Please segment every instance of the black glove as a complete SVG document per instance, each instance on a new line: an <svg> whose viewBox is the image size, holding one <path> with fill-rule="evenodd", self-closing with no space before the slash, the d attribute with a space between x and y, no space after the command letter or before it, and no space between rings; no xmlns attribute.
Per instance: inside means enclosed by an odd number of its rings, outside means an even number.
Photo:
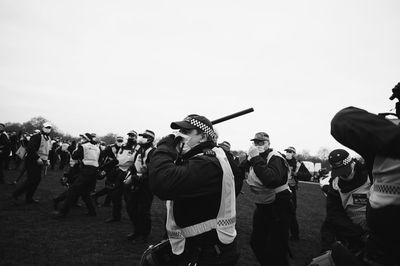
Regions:
<svg viewBox="0 0 400 266"><path fill-rule="evenodd" d="M176 146L175 135L173 134L169 134L169 135L164 137L158 142L157 147L161 146L162 145L166 145L170 147L174 147Z"/></svg>

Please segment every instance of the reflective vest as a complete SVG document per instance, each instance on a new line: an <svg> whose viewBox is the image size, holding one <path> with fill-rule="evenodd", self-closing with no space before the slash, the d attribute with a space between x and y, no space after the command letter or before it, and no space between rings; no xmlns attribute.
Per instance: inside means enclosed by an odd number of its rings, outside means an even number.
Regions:
<svg viewBox="0 0 400 266"><path fill-rule="evenodd" d="M85 166L93 166L97 167L99 166L98 162L100 154L100 148L95 145L88 142L83 144L82 145L84 153L83 159L82 161Z"/></svg>
<svg viewBox="0 0 400 266"><path fill-rule="evenodd" d="M147 169L146 160L147 162L148 155L153 148L154 147L149 147L145 152L143 156L143 158L141 153L137 154L137 156L134 165L135 163L135 166L137 173L138 176L142 176L144 169Z"/></svg>
<svg viewBox="0 0 400 266"><path fill-rule="evenodd" d="M235 185L233 173L225 153L221 148L216 147L212 149L216 154L216 156L221 166L223 171L220 207L216 218L183 228L181 228L176 224L173 213L174 202L170 200L166 202L167 210L167 221L166 226L169 239L172 248L172 252L176 255L182 254L184 250L186 238L195 236L216 229L219 240L224 244L228 244L233 242L237 234L235 227L236 221L236 206Z"/></svg>
<svg viewBox="0 0 400 266"><path fill-rule="evenodd" d="M255 203L265 204L269 204L275 201L276 194L283 191L287 189L290 190L288 185L288 181L290 176L289 166L287 162L279 152L272 150L267 157L267 165L272 157L273 156L277 156L283 159L284 163L288 170L287 173L287 180L285 184L276 188L270 189L272 188L266 188L260 180L256 175L254 171L253 167L250 167L249 173L246 181L249 186L251 191L253 194Z"/></svg>
<svg viewBox="0 0 400 266"><path fill-rule="evenodd" d="M49 137L42 134L41 135L41 142L38 150L37 153L42 160L48 160L48 155L52 145L51 143L51 139Z"/></svg>
<svg viewBox="0 0 400 266"><path fill-rule="evenodd" d="M387 158L379 156L377 156L374 161L372 173L374 181L371 187L370 196L369 200L372 208L379 208L384 207L390 205L400 205L400 160L398 159Z"/></svg>
<svg viewBox="0 0 400 266"><path fill-rule="evenodd" d="M119 163L119 167L122 171L126 172L129 168L134 162L136 153L137 151L136 147L132 147L132 149L124 149L122 146L121 148L117 154L116 157Z"/></svg>
<svg viewBox="0 0 400 266"><path fill-rule="evenodd" d="M366 208L368 200L371 184L369 178L367 178L366 182L362 185L349 192L342 192L338 186L339 178L340 177L336 177L332 182L332 188L339 192L341 199L343 208L345 209L347 215L353 222L353 223L361 225L366 230Z"/></svg>

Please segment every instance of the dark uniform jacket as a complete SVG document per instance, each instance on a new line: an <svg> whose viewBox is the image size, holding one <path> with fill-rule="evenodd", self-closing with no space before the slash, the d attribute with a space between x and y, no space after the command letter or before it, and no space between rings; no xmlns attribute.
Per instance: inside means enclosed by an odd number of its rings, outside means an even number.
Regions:
<svg viewBox="0 0 400 266"><path fill-rule="evenodd" d="M336 140L345 146L355 151L365 159L370 176L373 177L372 170L375 157L379 155L390 158L400 159L400 126L396 126L391 122L384 118L355 107L348 107L338 112L331 121L331 134ZM379 243L374 249L391 250L388 254L397 258L397 263L400 263L400 257L398 252L400 249L399 239L400 235L400 205L390 205L385 207L377 209L367 207L367 222L373 236L371 239L380 238Z"/></svg>
<svg viewBox="0 0 400 266"><path fill-rule="evenodd" d="M178 226L182 228L212 219L216 218L219 210L221 195L223 171L217 158L211 149L216 146L211 142L204 142L195 147L187 153L179 160L178 164L174 163L178 155L173 142L173 136L168 136L160 141L157 148L154 153L149 167L150 175L150 187L154 194L163 200L174 200L174 217ZM189 245L194 243L201 246L218 244L219 242L215 229L194 237L188 238L186 244ZM240 191L241 185L243 179L233 161L227 157L231 166L235 179L236 196Z"/></svg>
<svg viewBox="0 0 400 266"><path fill-rule="evenodd" d="M357 240L361 241L361 239L365 232L361 226L357 224L355 224L347 214L345 209L343 207L341 197L339 191L334 189L332 183L333 179L331 179L330 182L326 200L326 223L329 224L327 230L330 230L329 226L333 226L332 231L340 231L340 235L341 235L350 239ZM356 161L354 178L350 181L346 181L339 178L338 186L343 193L349 192L363 185L367 180L368 176L368 172L364 164L359 163L361 162ZM328 246L333 243L324 243L325 246Z"/></svg>
<svg viewBox="0 0 400 266"><path fill-rule="evenodd" d="M273 149L269 149L258 156L251 158L249 162L247 159L241 163L240 168L242 172L248 172L251 165L253 168L255 173L265 187L270 188L276 188L285 184L287 181L288 168L286 167L284 159L280 157L276 156L272 156L268 164L267 163L267 159L268 155Z"/></svg>

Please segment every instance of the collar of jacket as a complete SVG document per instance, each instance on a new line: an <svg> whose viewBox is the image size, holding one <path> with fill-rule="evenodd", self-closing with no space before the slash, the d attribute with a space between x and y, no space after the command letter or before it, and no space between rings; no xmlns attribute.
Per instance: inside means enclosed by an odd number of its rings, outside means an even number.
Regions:
<svg viewBox="0 0 400 266"><path fill-rule="evenodd" d="M215 144L211 141L205 141L207 142L203 142L196 146L185 154L182 157L183 160L186 160L200 153L203 153L203 150L206 149L211 149L215 147Z"/></svg>

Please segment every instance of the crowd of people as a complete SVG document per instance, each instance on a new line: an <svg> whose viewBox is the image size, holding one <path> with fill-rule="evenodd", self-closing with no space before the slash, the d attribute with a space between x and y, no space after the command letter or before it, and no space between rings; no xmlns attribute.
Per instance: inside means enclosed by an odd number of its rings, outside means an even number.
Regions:
<svg viewBox="0 0 400 266"><path fill-rule="evenodd" d="M151 232L151 208L154 195L166 202L165 232L170 256L165 256L162 265L236 265L240 255L236 242L236 203L245 182L249 186L255 206L250 243L255 256L261 265L289 265L290 251L289 240L298 241L301 236L296 216L298 179L296 175L301 163L296 160L296 149L291 145L282 152L271 148L271 137L265 132L257 132L251 140L251 145L245 158L234 157L228 140L218 143L218 137L210 120L203 116L191 114L182 120L170 123L173 133L162 138L155 144L155 132L147 129L139 134L134 130L128 132L126 138L120 135L112 145L97 140L94 133L81 134L79 143L65 143L50 138L52 125L46 121L37 133L21 136L20 146L14 145L5 131L5 125L0 123L0 182L4 183L3 169L7 166L9 154L17 154L16 164L22 163L28 177L21 181L19 176L15 181L17 185L10 198L16 205L24 194L25 204L37 204L34 194L47 167L54 169L56 160L60 159L59 170L66 169L62 181L67 190L53 199L54 219L66 219L71 208L81 199L87 207L88 215L96 217L96 205L102 196L107 196L103 204L112 204L111 216L104 222L111 223L120 222L124 204L132 225L132 232L126 237L135 243L145 243ZM360 265L400 265L399 247L400 198L399 127L386 119L357 108L352 107L339 111L332 121L332 134L339 142L360 154L365 162L356 161L345 149L336 149L329 154L329 160L332 170L323 190L326 196L326 217L321 227L321 252L331 250L338 241ZM95 191L96 183L104 180L104 189ZM142 265L152 265L149 260Z"/></svg>

